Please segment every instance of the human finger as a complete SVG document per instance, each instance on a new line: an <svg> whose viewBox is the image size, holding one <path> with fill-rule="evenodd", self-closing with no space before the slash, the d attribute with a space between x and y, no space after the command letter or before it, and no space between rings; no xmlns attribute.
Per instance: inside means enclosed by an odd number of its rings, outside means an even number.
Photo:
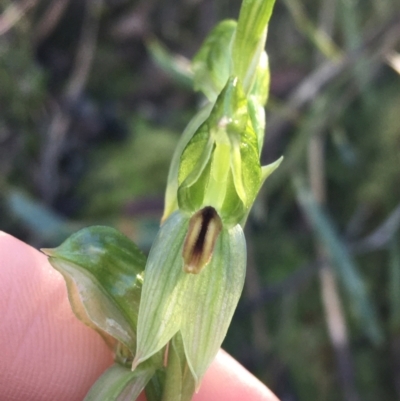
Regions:
<svg viewBox="0 0 400 401"><path fill-rule="evenodd" d="M0 367L0 398L9 401L55 401L81 401L93 383L112 362L111 354L99 335L79 321L73 314L68 301L65 283L61 275L51 267L44 255L26 244L0 231L0 315L2 320L0 327L1 362Z"/></svg>
<svg viewBox="0 0 400 401"><path fill-rule="evenodd" d="M204 377L199 393L193 397L193 401L279 401L277 397L261 382L226 352L221 350L208 370Z"/></svg>

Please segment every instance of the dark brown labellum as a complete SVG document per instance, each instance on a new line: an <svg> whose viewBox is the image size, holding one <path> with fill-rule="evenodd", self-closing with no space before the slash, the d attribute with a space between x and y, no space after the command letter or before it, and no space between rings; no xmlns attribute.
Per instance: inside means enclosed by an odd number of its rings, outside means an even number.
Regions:
<svg viewBox="0 0 400 401"><path fill-rule="evenodd" d="M187 234L185 240L182 253L184 261L184 271L188 273L198 274L209 262L212 256L217 238L222 229L222 222L217 212L213 207L207 206L194 214L190 220Z"/></svg>

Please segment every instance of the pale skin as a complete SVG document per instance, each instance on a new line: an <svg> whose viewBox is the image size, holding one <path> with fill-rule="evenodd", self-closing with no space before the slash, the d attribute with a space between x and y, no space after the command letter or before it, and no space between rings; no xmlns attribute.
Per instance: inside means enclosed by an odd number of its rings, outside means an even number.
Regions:
<svg viewBox="0 0 400 401"><path fill-rule="evenodd" d="M65 284L61 275L52 268L43 254L11 236L0 231L0 344L2 348L0 361L0 399L10 401L81 401L91 386L106 368L112 364L112 355L98 334L77 320L70 309ZM194 396L193 401L280 401L267 388L224 351L221 350L205 376L198 394ZM140 401L145 401L145 397L141 396Z"/></svg>

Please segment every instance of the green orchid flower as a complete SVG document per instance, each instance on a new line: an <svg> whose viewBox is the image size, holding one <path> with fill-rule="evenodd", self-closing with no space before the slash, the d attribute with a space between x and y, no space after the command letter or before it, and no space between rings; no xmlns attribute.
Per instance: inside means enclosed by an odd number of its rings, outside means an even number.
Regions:
<svg viewBox="0 0 400 401"><path fill-rule="evenodd" d="M268 23L275 0L244 0L238 22L230 20L221 22L210 34L193 60L194 88L204 94L209 101L192 119L185 130L174 154L169 173L162 224L147 259L131 241L113 229L96 227L83 230L72 236L55 250L44 250L53 266L62 273L66 281L71 304L77 317L100 333L114 352L116 362L95 384L84 400L89 401L135 399L145 387L148 401L189 401L219 349L226 334L243 288L246 266L246 247L243 226L263 182L279 165L282 158L267 166L261 167L260 158L265 128L264 107L268 97L269 85L268 59L264 50Z"/></svg>
<svg viewBox="0 0 400 401"><path fill-rule="evenodd" d="M212 208L206 208L191 217L178 211L171 215L161 228L150 253L146 267L145 276L138 318L137 339L137 349L133 367L134 368L164 347L178 331L182 338L185 353L189 367L198 386L207 368L214 358L225 336L242 290L245 276L246 251L243 231L239 224L231 228L221 227L218 215ZM194 242L190 237L196 226L207 223L206 233L202 236L195 236ZM218 226L216 230L212 225Z"/></svg>
<svg viewBox="0 0 400 401"><path fill-rule="evenodd" d="M137 323L137 347L132 367L134 371L153 355L162 350L176 349L176 343L181 344L179 357L174 360L188 365L191 379L198 389L202 378L218 351L225 336L242 291L245 276L246 246L242 227L263 181L277 168L282 159L262 168L260 162L260 151L263 141L265 125L264 106L268 96L269 76L268 60L264 50L268 21L274 1L244 0L238 23L225 20L213 30L194 59L193 65L195 88L206 95L209 102L189 124L178 146L171 165L166 195L166 205L162 224L147 261ZM244 57L237 57L240 51ZM243 46L250 43L248 49Z"/></svg>

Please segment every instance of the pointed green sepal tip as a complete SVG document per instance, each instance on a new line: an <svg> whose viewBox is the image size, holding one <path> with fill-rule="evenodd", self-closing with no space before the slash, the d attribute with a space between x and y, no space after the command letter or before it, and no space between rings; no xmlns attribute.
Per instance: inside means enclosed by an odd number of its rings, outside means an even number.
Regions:
<svg viewBox="0 0 400 401"><path fill-rule="evenodd" d="M279 167L285 157L282 156L274 162L262 167L262 183Z"/></svg>
<svg viewBox="0 0 400 401"><path fill-rule="evenodd" d="M190 224L190 217L178 211L172 215L162 226L150 252L145 272L145 277L139 311L137 337L137 352L134 362L134 368L165 346L176 333L180 331L188 364L197 385L217 353L225 336L241 293L245 275L246 247L242 228L238 225L231 228L222 227L220 233L216 236L210 260L205 268L201 269L198 274L187 274L183 268L185 263L183 255L183 251ZM211 237L210 244L214 241L214 233ZM198 219L204 222L205 218L201 216ZM213 217L215 211L209 211ZM211 228L206 224L207 229Z"/></svg>

